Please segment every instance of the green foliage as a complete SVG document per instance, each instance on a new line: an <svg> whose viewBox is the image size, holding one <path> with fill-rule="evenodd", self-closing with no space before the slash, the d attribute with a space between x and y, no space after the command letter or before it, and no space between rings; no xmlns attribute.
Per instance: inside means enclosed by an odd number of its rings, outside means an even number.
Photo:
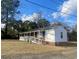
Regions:
<svg viewBox="0 0 79 59"><path fill-rule="evenodd" d="M6 26L5 26L4 31L2 31L2 34L4 34L2 37L4 37L4 36L7 38L7 37L10 37L11 34L13 34L13 33L11 33L13 31L14 32L12 29L9 28L12 28L14 25L16 21L15 22L14 15L16 14L18 5L19 6L19 0L1 0L1 21L2 23L5 23ZM9 34L8 32L10 32ZM15 36L14 34L13 36ZM10 30L9 29L10 29Z"/></svg>
<svg viewBox="0 0 79 59"><path fill-rule="evenodd" d="M28 21L22 22L21 20L15 21L17 20L9 20L7 26L7 36L9 36L13 38L13 37L17 37L17 34L19 34L19 32L24 32L36 29L45 27L49 25L49 22L45 19L40 19L37 23ZM5 27L3 31L3 28L1 32L2 32L2 37L5 36ZM39 26L39 27L38 28L38 26Z"/></svg>
<svg viewBox="0 0 79 59"><path fill-rule="evenodd" d="M18 25L20 25L19 30L19 32L24 32L36 29L45 27L49 25L49 22L45 19L40 19L37 23L28 21L23 22Z"/></svg>
<svg viewBox="0 0 79 59"><path fill-rule="evenodd" d="M4 29L1 30L1 38L7 39L10 38L14 38L12 39L17 38L18 38L17 33L18 32L14 29L10 27L9 26L8 31L6 36Z"/></svg>
<svg viewBox="0 0 79 59"><path fill-rule="evenodd" d="M38 22L38 26L41 28L48 26L49 26L50 23L45 19L40 19Z"/></svg>
<svg viewBox="0 0 79 59"><path fill-rule="evenodd" d="M11 19L13 19L14 15L17 11L16 10L17 7L19 6L19 0L1 0L1 20L3 23L4 21L9 20L7 18L10 18L8 16L10 16ZM5 20L6 19L6 20Z"/></svg>
<svg viewBox="0 0 79 59"><path fill-rule="evenodd" d="M75 31L70 32L72 33L68 33L68 37L69 41L77 41L77 32Z"/></svg>

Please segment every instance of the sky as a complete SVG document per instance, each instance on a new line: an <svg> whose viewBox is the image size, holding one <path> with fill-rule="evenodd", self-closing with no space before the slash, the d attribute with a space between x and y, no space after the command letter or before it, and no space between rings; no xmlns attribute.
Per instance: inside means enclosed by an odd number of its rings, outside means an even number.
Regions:
<svg viewBox="0 0 79 59"><path fill-rule="evenodd" d="M39 16L46 19L47 20L52 23L52 22L57 21L63 22L69 25L70 26L75 26L73 25L77 23L77 14L76 16L77 12L77 4L76 6L77 2L76 0L28 0L30 1L44 6L49 8L51 9L44 8L33 4L28 2L27 0L20 0L20 4L18 8L18 9L20 12L21 13L15 16L17 17L14 17L18 20L21 19L23 21L29 20L30 21L36 21L34 19L40 18L39 17ZM41 15L38 14L39 12L40 14Z"/></svg>

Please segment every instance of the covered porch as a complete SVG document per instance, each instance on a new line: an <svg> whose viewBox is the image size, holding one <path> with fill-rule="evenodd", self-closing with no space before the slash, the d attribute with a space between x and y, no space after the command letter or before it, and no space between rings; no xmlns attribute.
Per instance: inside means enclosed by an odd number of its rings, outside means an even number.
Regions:
<svg viewBox="0 0 79 59"><path fill-rule="evenodd" d="M37 31L32 31L20 33L20 39L18 40L25 41L26 41L30 43L34 43L41 44L45 39L45 30L35 30Z"/></svg>

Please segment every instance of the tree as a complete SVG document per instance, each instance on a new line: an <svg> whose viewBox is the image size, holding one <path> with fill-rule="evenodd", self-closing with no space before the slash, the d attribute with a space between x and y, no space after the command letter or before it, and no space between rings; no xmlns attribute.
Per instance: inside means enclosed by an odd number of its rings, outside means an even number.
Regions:
<svg viewBox="0 0 79 59"><path fill-rule="evenodd" d="M31 22L29 23L30 29L30 30L37 29L38 28L36 22Z"/></svg>
<svg viewBox="0 0 79 59"><path fill-rule="evenodd" d="M74 26L73 27L71 32L68 32L68 37L69 41L77 41L77 24Z"/></svg>
<svg viewBox="0 0 79 59"><path fill-rule="evenodd" d="M77 41L77 32L76 31L73 31L69 33L68 31L68 37L69 41Z"/></svg>
<svg viewBox="0 0 79 59"><path fill-rule="evenodd" d="M1 0L1 22L5 23L6 24L5 29L5 35L7 38L8 32L7 34L8 30L8 25L10 24L10 20L14 20L14 16L17 11L17 7L19 6L19 0Z"/></svg>
<svg viewBox="0 0 79 59"><path fill-rule="evenodd" d="M23 32L33 30L37 28L37 24L34 22L26 21L21 24L20 32Z"/></svg>
<svg viewBox="0 0 79 59"><path fill-rule="evenodd" d="M49 26L51 24L45 19L40 19L37 24L38 24L38 27L41 28Z"/></svg>

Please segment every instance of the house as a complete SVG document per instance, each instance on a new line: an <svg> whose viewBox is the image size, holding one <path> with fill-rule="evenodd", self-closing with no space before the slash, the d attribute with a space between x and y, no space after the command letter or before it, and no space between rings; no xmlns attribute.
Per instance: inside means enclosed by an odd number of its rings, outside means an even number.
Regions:
<svg viewBox="0 0 79 59"><path fill-rule="evenodd" d="M69 42L68 41L67 38L68 40L67 35L67 31L63 26L59 25L54 25L56 26L51 26L44 28L39 28L41 29L31 31L20 33L20 37L19 40L24 41L26 41L38 44L55 44L56 45L57 44Z"/></svg>

